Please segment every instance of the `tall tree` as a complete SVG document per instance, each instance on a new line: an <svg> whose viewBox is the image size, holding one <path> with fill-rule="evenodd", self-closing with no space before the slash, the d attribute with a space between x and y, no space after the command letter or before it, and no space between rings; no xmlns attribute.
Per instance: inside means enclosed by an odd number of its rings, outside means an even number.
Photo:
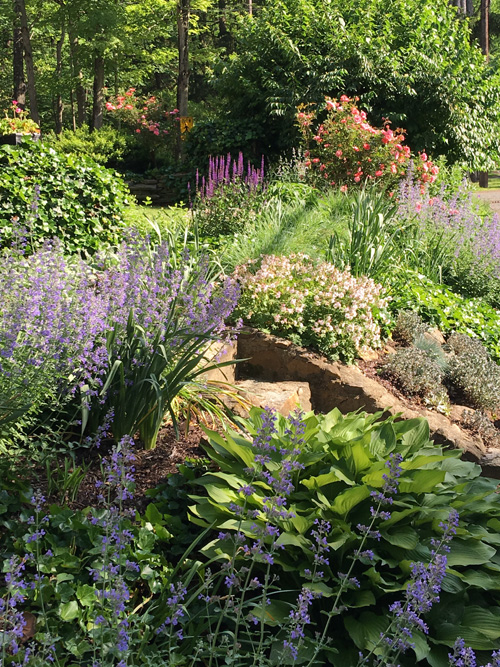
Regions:
<svg viewBox="0 0 500 667"><path fill-rule="evenodd" d="M24 53L23 40L20 22L20 13L15 9L13 16L13 99L17 101L20 108L24 109L26 102L26 84L24 74Z"/></svg>
<svg viewBox="0 0 500 667"><path fill-rule="evenodd" d="M30 33L25 3L25 0L15 0L14 9L18 19L21 31L26 69L27 79L27 85L31 117L36 123L40 123L40 118L38 109L37 94L35 82L35 72L34 67Z"/></svg>

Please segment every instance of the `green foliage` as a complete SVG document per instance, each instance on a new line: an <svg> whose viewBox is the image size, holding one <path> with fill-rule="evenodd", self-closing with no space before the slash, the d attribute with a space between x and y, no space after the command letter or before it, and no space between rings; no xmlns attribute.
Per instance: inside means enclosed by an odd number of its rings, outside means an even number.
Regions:
<svg viewBox="0 0 500 667"><path fill-rule="evenodd" d="M455 635L464 636L476 649L496 649L500 633L496 619L500 585L497 569L499 511L494 481L480 477L479 467L461 460L459 451L445 450L429 442L428 423L420 419L378 421L381 415L349 414L344 417L336 410L321 416L307 415L294 473L288 505L293 516L281 517L264 512L265 499L273 494L270 481L279 479L282 457L286 462L296 458L293 423L279 416L278 432L267 441L269 462L262 464L257 457L258 432L263 425L261 410L254 409L245 425L249 437L230 431L223 436L208 430L207 453L220 470L207 473L200 481L204 491L193 497L192 519L204 527L216 523L213 540L202 549L205 558L233 558L232 541L217 533L218 529L232 534L241 531L245 537L270 545L272 537L264 537L266 526L277 525L280 533L273 555L273 573L280 577L272 598L272 617L278 628L289 614L291 593L305 586L315 587L306 581L306 571L314 568L314 541L310 533L316 519L326 520L332 525L327 540L330 550L329 563L321 567L325 575L317 586L323 597L310 609L312 632L323 629L341 584L337 572L346 572L346 559L360 546L362 538L356 526L370 523L371 491L379 491L384 483L385 461L391 452L403 455L400 490L391 507L392 517L380 523L381 538L370 543L375 559L359 559L350 574L360 580L361 588L345 588L342 597L342 624L335 620L328 630L333 652L318 655L320 662L342 667L356 663L358 650L369 650L386 628L387 606L406 589L410 563L429 559L432 539L439 523L453 507L460 512L460 528L452 546L440 601L426 618L430 628L429 636L414 632L415 652L397 657L402 666L441 664L442 647L452 647ZM472 620L481 606L485 610L486 626ZM243 549L234 556L242 567L250 562ZM253 514L254 520L235 519L235 505L241 515ZM308 643L308 657L315 655L318 643ZM252 576L265 571L265 563L252 570ZM242 492L251 484L252 493Z"/></svg>
<svg viewBox="0 0 500 667"><path fill-rule="evenodd" d="M59 135L52 132L44 134L43 142L64 154L74 154L80 156L84 155L106 166L110 163L114 166L120 163L127 148L127 139L124 133L110 126L105 126L99 130L91 131L86 125L74 130L65 129Z"/></svg>
<svg viewBox="0 0 500 667"><path fill-rule="evenodd" d="M446 342L454 353L449 362L448 378L464 397L468 405L481 409L497 409L500 402L500 367L490 357L486 349L479 341L462 334L453 334Z"/></svg>
<svg viewBox="0 0 500 667"><path fill-rule="evenodd" d="M425 399L430 403L434 402L438 396L441 397L447 393L442 383L445 374L439 364L426 351L413 347L400 349L389 357L383 367L383 375L388 377L406 394L412 396L416 395Z"/></svg>
<svg viewBox="0 0 500 667"><path fill-rule="evenodd" d="M456 332L467 334L473 338L479 339L484 345L494 360L500 361L500 323L497 311L480 299L467 299L453 292L445 286L434 283L423 275L408 270L404 271L400 270L396 274L387 277L387 289L390 297L389 309L395 318L401 310L410 310L419 314L424 321L433 326L437 327L445 334Z"/></svg>
<svg viewBox="0 0 500 667"><path fill-rule="evenodd" d="M236 269L233 275L242 284L242 293L235 314L251 325L290 339L294 342L317 349L329 358L352 362L360 350L366 347L377 347L380 343L380 330L376 320L384 318L385 303L381 287L370 278L352 276L348 270L341 271L328 262L315 262L303 253L286 257L264 256L257 268L257 260L251 260Z"/></svg>
<svg viewBox="0 0 500 667"><path fill-rule="evenodd" d="M397 238L405 232L404 225L399 224L396 218L397 206L385 197L383 192L363 188L355 194L350 202L351 210L351 217L348 224L348 240L343 240L338 233L331 236L326 255L327 261L331 262L340 269L349 268L353 276L369 276L376 279L385 273L395 260L394 256Z"/></svg>
<svg viewBox="0 0 500 667"><path fill-rule="evenodd" d="M415 340L415 338L425 333L428 329L417 312L407 310L409 311L400 311L398 314L395 326L392 332L392 336L394 340L400 343L404 346L410 346Z"/></svg>
<svg viewBox="0 0 500 667"><path fill-rule="evenodd" d="M437 5L427 0L397 0L389 4L381 0L351 0L341 3L316 0L276 0L265 4L253 20L246 20L239 31L234 55L216 71L216 89L227 99L227 108L233 118L246 119L249 115L258 119L274 152L281 152L297 141L293 118L297 104L311 102L321 104L325 95L359 95L370 119L377 125L384 117L407 129L412 149L418 152L427 149L434 155L446 155L450 162L465 162L471 167L492 168L498 156L499 138L498 128L499 92L497 76L490 73L478 46L471 39L467 21L457 20L456 9L445 4Z"/></svg>
<svg viewBox="0 0 500 667"><path fill-rule="evenodd" d="M119 176L84 156L64 155L42 144L28 142L16 147L0 147L0 224L2 229L1 246L8 246L16 237L16 233L27 238L28 246L33 250L46 239L58 236L67 252L73 253L81 251L92 253L104 246L117 245L120 239L122 226L120 210L127 200L127 188Z"/></svg>

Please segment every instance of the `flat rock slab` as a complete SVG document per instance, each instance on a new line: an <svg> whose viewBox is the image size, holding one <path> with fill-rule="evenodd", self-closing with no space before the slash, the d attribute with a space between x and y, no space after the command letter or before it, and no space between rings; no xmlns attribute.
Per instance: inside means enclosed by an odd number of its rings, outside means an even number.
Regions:
<svg viewBox="0 0 500 667"><path fill-rule="evenodd" d="M263 408L268 407L274 408L280 414L287 416L297 408L301 408L305 412L312 410L311 399L311 391L308 382L292 381L269 382L249 379L236 382L236 386L242 398L255 406ZM233 409L238 412L241 416L247 416L249 413L240 406L235 405Z"/></svg>
<svg viewBox="0 0 500 667"><path fill-rule="evenodd" d="M371 413L382 411L389 415L397 414L406 419L421 417L427 418L433 439L436 443L461 448L465 453L465 457L486 466L488 475L500 478L500 450L489 449L479 440L475 439L446 416L430 410L417 411L409 408L380 384L364 375L356 366L348 366L338 362L329 362L322 357L285 340L246 328L240 332L238 339L238 358L245 358L249 360L237 365L237 373L268 382L294 381L307 382L310 386L312 408L318 412L326 413L336 407L343 413L361 410Z"/></svg>

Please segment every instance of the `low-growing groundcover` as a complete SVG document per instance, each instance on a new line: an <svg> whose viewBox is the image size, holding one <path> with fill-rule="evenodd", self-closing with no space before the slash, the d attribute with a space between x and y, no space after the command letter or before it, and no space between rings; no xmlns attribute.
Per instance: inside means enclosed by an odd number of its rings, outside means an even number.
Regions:
<svg viewBox="0 0 500 667"><path fill-rule="evenodd" d="M429 442L426 421L376 421L381 415L349 414L344 417L336 410L324 416L294 414L286 420L270 412L254 409L242 432L208 433L206 449L216 466L191 484L191 516L199 531L185 556L172 556L183 526L169 518L166 499L158 493L142 517L128 510L133 486L133 448L130 438L124 438L109 456L100 481L101 506L77 511L55 505L47 507L44 498L17 477L4 458L0 497L0 546L2 559L0 653L2 665L126 666L145 665L336 665L461 665L465 649L453 649L457 635L479 652L480 661L500 647L500 563L499 544L500 510L494 481L479 477L479 467ZM388 631L391 641L382 641L379 633ZM425 623L416 619L425 610Z"/></svg>

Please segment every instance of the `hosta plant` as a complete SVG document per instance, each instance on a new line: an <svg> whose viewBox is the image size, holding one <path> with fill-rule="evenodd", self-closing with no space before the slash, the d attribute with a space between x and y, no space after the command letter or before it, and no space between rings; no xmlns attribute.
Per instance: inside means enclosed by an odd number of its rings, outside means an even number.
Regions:
<svg viewBox="0 0 500 667"><path fill-rule="evenodd" d="M256 268L257 260L251 260L235 270L234 276L242 286L242 293L236 313L247 323L269 332L289 338L294 342L315 348L330 358L351 362L363 348L380 346L380 328L376 318L382 318L386 305L381 286L368 277L355 277L347 270L340 270L328 262L316 262L303 254L293 254L288 257L266 256L261 259L260 267Z"/></svg>
<svg viewBox="0 0 500 667"><path fill-rule="evenodd" d="M280 646L292 641L286 630L290 617L299 623L293 605L299 590L303 592L304 611L295 643L301 664L330 664L340 667L368 664L358 653L374 654L385 663L387 644L380 641L380 634L394 629L391 613L415 572L410 563L429 562L439 542L439 525L445 525L451 508L461 516L447 559L441 560L442 576L440 597L425 616L425 626L411 628L411 648L397 659L400 665L447 665L447 655L460 635L475 649L487 651L500 648L498 606L500 601L499 548L498 532L500 516L495 483L480 476L480 467L461 460L459 451L445 450L429 441L428 423L420 418L408 421L380 420L381 415L351 414L343 416L336 409L326 415L294 415L286 419L255 408L244 426L249 435L229 431L224 435L209 431L206 451L218 468L198 480L204 492L193 495L192 520L206 527L215 525L213 539L202 549L207 563L199 565L199 576L207 575L218 559L227 575L225 591L242 605L241 645L251 642L252 633L274 631L275 641L270 644L278 664L296 664L289 658L279 662ZM225 619L219 627L231 633L235 626ZM219 597L222 607L227 597Z"/></svg>

